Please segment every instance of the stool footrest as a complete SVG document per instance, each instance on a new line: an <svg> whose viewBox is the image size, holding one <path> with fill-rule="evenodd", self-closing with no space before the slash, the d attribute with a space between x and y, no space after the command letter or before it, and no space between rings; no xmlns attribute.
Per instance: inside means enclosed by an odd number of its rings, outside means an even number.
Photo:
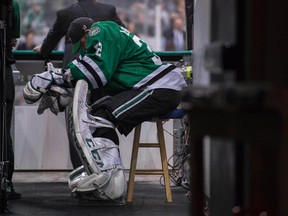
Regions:
<svg viewBox="0 0 288 216"><path fill-rule="evenodd" d="M159 148L160 147L159 143L139 143L139 147L146 148L144 147L148 148L152 148L155 147Z"/></svg>
<svg viewBox="0 0 288 216"><path fill-rule="evenodd" d="M135 173L135 174L142 175L163 175L163 170L154 170L142 169L144 170L138 169L140 170L136 170Z"/></svg>

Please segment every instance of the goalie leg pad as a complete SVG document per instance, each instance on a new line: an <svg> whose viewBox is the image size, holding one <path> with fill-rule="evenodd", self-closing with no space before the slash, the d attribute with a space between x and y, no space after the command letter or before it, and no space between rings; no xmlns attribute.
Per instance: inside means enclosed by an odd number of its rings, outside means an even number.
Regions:
<svg viewBox="0 0 288 216"><path fill-rule="evenodd" d="M79 80L76 85L74 95L73 102L73 106L72 110L74 131L76 138L76 144L77 150L79 150L82 157L85 157L83 161L88 175L94 173L98 174L102 171L109 169L113 166L117 165L121 165L120 156L118 146L114 144L111 140L102 138L94 138L92 134L97 128L104 127L114 128L114 124L109 121L100 117L94 117L89 114L89 108L87 104L88 98L88 86L87 82L83 80ZM110 164L109 157L119 158L119 159L117 164ZM105 160L107 154L109 160ZM117 151L113 150L113 148L117 148Z"/></svg>
<svg viewBox="0 0 288 216"><path fill-rule="evenodd" d="M104 138L93 138L92 133L99 128L104 127L115 128L112 122L100 117L94 117L89 114L89 109L87 102L89 98L88 91L88 86L87 82L83 80L79 80L76 85L74 93L72 113L73 117L73 127L78 153L80 153L85 170L88 175L79 181L74 189L73 188L72 194L93 193L97 195L96 197L101 200L114 199L125 196L126 192L126 181L118 147L112 140Z"/></svg>

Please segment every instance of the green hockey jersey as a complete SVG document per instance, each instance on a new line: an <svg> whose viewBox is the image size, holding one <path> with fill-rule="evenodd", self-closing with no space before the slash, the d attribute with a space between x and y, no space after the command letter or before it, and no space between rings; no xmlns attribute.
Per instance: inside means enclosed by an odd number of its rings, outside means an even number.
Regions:
<svg viewBox="0 0 288 216"><path fill-rule="evenodd" d="M132 88L138 89L139 88L147 89L166 88L180 90L186 85L185 81L179 69L170 64L164 64L161 60L151 49L148 44L126 29L112 21L102 21L93 24L87 36L86 50L80 50L80 57L67 65L70 70L74 79L84 79L88 82L91 89L103 87L106 91L112 95L124 90L128 90Z"/></svg>

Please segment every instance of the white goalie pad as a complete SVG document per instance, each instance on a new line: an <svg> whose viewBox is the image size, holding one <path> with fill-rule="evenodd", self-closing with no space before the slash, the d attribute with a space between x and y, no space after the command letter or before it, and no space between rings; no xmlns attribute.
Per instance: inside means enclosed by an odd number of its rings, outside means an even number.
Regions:
<svg viewBox="0 0 288 216"><path fill-rule="evenodd" d="M89 98L88 89L88 83L83 80L79 80L76 85L74 93L72 111L72 115L69 119L68 128L69 132L72 136L75 143L74 143L83 163L84 167L76 169L70 174L69 181L69 186L72 190L72 195L76 198L84 198L88 196L96 200L111 200L122 199L126 194L127 185L121 160L118 145L109 139L103 138L93 138L92 133L99 128L107 127L115 129L113 123L103 118L93 116L89 114L90 107L86 104ZM84 171L87 174L83 174Z"/></svg>
<svg viewBox="0 0 288 216"><path fill-rule="evenodd" d="M114 170L113 174L109 173L103 172L99 174L93 173L95 174L88 175L84 170L84 166L80 169L78 168L70 174L68 183L70 188L72 188L72 196L76 198L100 201L111 201L111 200L123 203L125 201L126 189L126 183L124 174L123 170Z"/></svg>

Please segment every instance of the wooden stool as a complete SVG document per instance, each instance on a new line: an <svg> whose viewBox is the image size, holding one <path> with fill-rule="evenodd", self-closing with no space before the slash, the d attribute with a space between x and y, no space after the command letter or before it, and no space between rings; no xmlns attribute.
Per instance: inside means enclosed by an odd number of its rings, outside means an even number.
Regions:
<svg viewBox="0 0 288 216"><path fill-rule="evenodd" d="M185 115L183 111L179 109L177 109L170 112L165 115L158 118L155 123L156 123L157 131L158 143L140 143L141 125L136 126L134 132L134 136L132 152L130 167L129 178L127 198L127 202L132 202L134 187L135 175L164 175L164 181L166 197L166 202L172 202L172 196L171 191L169 174L168 167L166 150L165 143L163 127L163 121L170 119L181 119ZM149 169L142 170L136 169L138 153L138 150L140 147L145 148L159 148L161 157L162 165L162 170L147 170Z"/></svg>

